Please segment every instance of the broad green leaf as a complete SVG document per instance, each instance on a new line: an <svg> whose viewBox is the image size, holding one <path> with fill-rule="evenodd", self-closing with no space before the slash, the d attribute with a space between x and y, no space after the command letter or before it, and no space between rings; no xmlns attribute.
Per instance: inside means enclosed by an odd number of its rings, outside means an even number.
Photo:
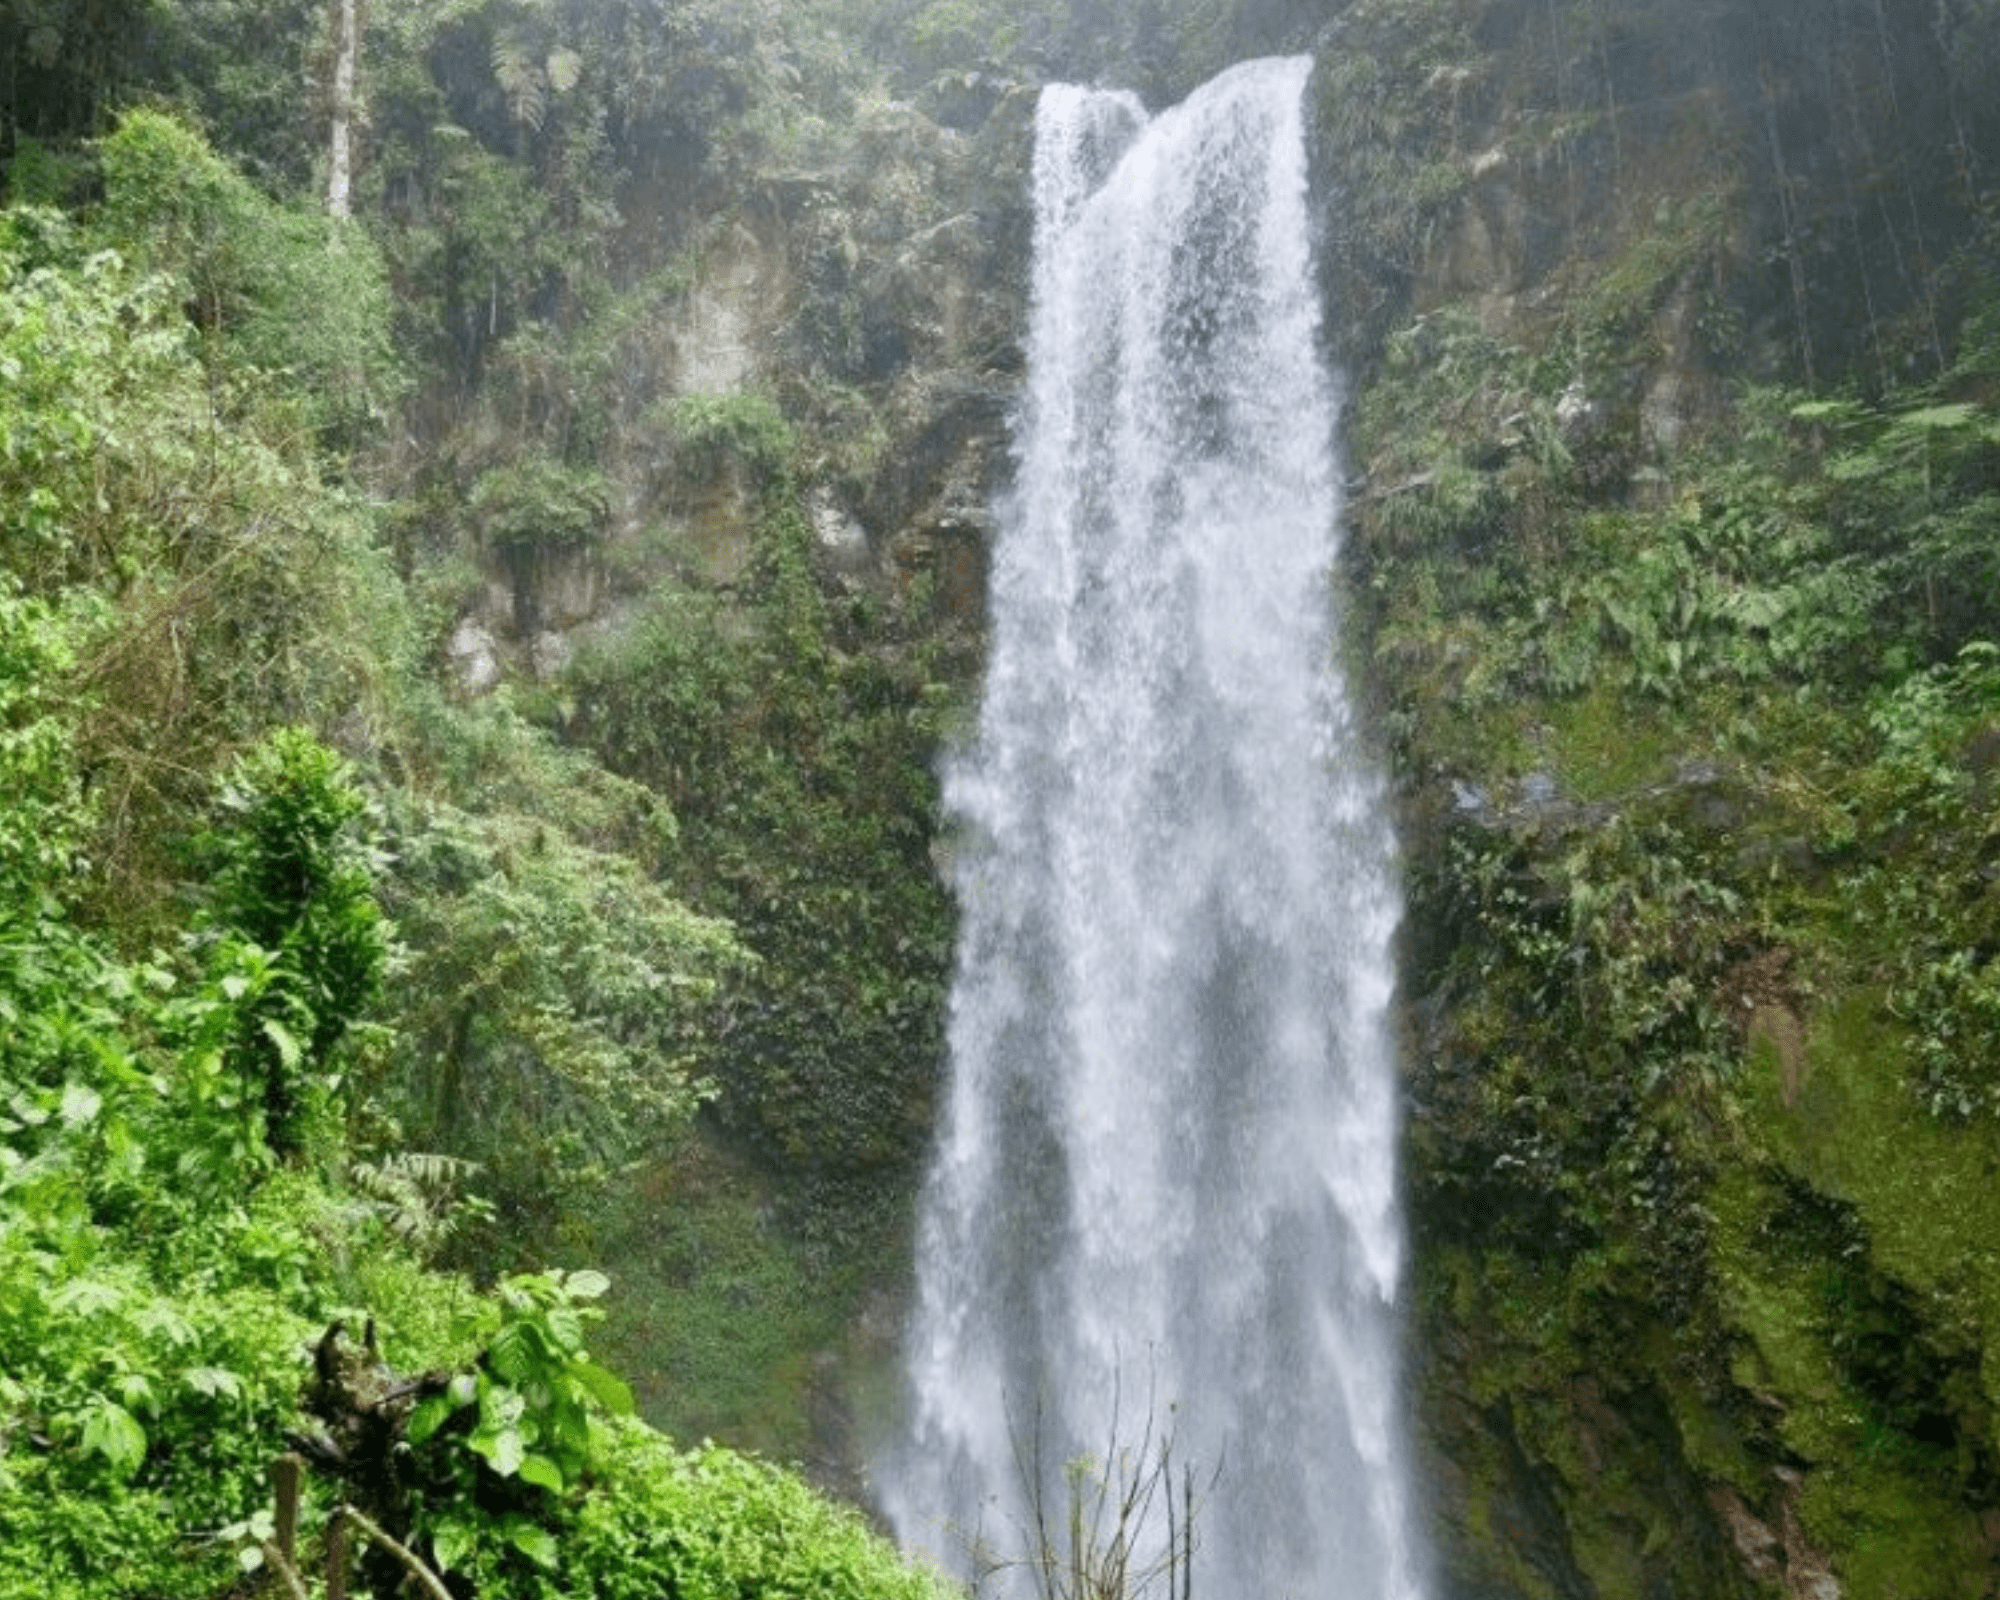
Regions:
<svg viewBox="0 0 2000 1600"><path fill-rule="evenodd" d="M160 1339L170 1347L176 1348L193 1343L197 1336L194 1325L178 1307L163 1302L155 1301L139 1310L133 1319L136 1326L142 1331Z"/></svg>
<svg viewBox="0 0 2000 1600"><path fill-rule="evenodd" d="M102 1456L124 1477L129 1478L144 1460L147 1448L147 1437L143 1428L125 1408L111 1401L98 1399L85 1415L81 1432L81 1446L85 1452Z"/></svg>
<svg viewBox="0 0 2000 1600"><path fill-rule="evenodd" d="M458 1567L465 1557L475 1549L477 1541L475 1530L471 1524L455 1519L441 1520L432 1535L432 1552L434 1561L440 1572L448 1573Z"/></svg>
<svg viewBox="0 0 2000 1600"><path fill-rule="evenodd" d="M559 1546L551 1533L524 1518L513 1516L506 1519L502 1527L502 1535L511 1546L545 1570L554 1571L559 1563Z"/></svg>
<svg viewBox="0 0 2000 1600"><path fill-rule="evenodd" d="M126 1408L136 1413L151 1414L158 1408L151 1381L145 1374L127 1372L116 1380L115 1388L119 1399Z"/></svg>
<svg viewBox="0 0 2000 1600"><path fill-rule="evenodd" d="M541 1334L530 1322L516 1321L503 1326L495 1335L488 1348L487 1359L494 1373L510 1384L521 1384L534 1374L546 1358Z"/></svg>
<svg viewBox="0 0 2000 1600"><path fill-rule="evenodd" d="M195 1366L183 1372L183 1381L198 1393L209 1396L225 1396L229 1398L240 1398L242 1394L242 1380L232 1371L212 1366Z"/></svg>
<svg viewBox="0 0 2000 1600"><path fill-rule="evenodd" d="M101 1280L84 1277L73 1280L51 1295L51 1304L59 1310L86 1316L93 1316L121 1308L126 1300L125 1290Z"/></svg>
<svg viewBox="0 0 2000 1600"><path fill-rule="evenodd" d="M589 1421L580 1399L567 1396L552 1404L544 1416L544 1439L551 1448L560 1454L580 1458L586 1452L589 1441Z"/></svg>
<svg viewBox="0 0 2000 1600"><path fill-rule="evenodd" d="M604 1273L594 1270L586 1269L570 1273L563 1284L571 1298L584 1300L600 1298L610 1289L610 1280Z"/></svg>
<svg viewBox="0 0 2000 1600"><path fill-rule="evenodd" d="M65 1126L75 1128L91 1121L97 1116L102 1104L101 1096L89 1087L72 1082L65 1085L62 1097L60 1115Z"/></svg>
<svg viewBox="0 0 2000 1600"><path fill-rule="evenodd" d="M490 1383L482 1387L480 1406L482 1431L490 1434L502 1427L515 1425L522 1420L528 1409L527 1400L521 1392L504 1385Z"/></svg>
<svg viewBox="0 0 2000 1600"><path fill-rule="evenodd" d="M406 1431L406 1438L411 1445L420 1445L429 1439L448 1418L461 1408L464 1403L455 1399L449 1393L427 1397L412 1410Z"/></svg>
<svg viewBox="0 0 2000 1600"><path fill-rule="evenodd" d="M547 1456L532 1452L524 1455L519 1468L519 1476L523 1481L534 1484L559 1494L565 1487L564 1476L559 1466Z"/></svg>
<svg viewBox="0 0 2000 1600"><path fill-rule="evenodd" d="M296 1036L276 1019L266 1018L261 1025L261 1030L279 1052L281 1061L288 1070L296 1070L303 1057L303 1050Z"/></svg>
<svg viewBox="0 0 2000 1600"><path fill-rule="evenodd" d="M519 1470L526 1455L525 1444L519 1429L507 1427L491 1433L483 1432L475 1433L469 1442L471 1448L487 1460L497 1474L502 1477L513 1477Z"/></svg>
<svg viewBox="0 0 2000 1600"><path fill-rule="evenodd" d="M583 1321L576 1308L567 1306L554 1306L547 1311L545 1319L550 1338L561 1352L572 1355L582 1348L584 1340Z"/></svg>
<svg viewBox="0 0 2000 1600"><path fill-rule="evenodd" d="M570 1371L577 1384L614 1415L632 1415L636 1409L632 1389L613 1372L589 1360L578 1360L572 1364Z"/></svg>

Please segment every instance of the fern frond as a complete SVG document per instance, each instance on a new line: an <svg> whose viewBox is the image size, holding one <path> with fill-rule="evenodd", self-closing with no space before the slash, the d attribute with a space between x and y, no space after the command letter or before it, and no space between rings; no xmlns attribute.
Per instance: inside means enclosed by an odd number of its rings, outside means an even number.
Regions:
<svg viewBox="0 0 2000 1600"><path fill-rule="evenodd" d="M507 30L495 34L492 47L491 64L495 79L507 99L511 113L517 121L536 131L540 130L546 111L546 81L542 69L531 57L528 43L518 32Z"/></svg>
<svg viewBox="0 0 2000 1600"><path fill-rule="evenodd" d="M480 1211L484 1202L458 1194L458 1185L481 1170L478 1163L438 1152L398 1151L374 1161L357 1161L350 1166L347 1176L352 1187L395 1236L420 1249L433 1248L451 1236L462 1216Z"/></svg>
<svg viewBox="0 0 2000 1600"><path fill-rule="evenodd" d="M558 46L549 53L546 62L546 82L552 91L559 95L568 93L580 79L584 63L579 53L566 47Z"/></svg>

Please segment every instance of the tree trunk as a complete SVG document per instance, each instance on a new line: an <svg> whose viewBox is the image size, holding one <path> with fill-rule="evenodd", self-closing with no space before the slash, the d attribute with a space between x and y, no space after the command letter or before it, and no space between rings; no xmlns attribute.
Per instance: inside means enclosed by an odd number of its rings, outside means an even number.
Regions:
<svg viewBox="0 0 2000 1600"><path fill-rule="evenodd" d="M360 46L360 0L335 0L335 44L332 96L327 209L331 217L344 218L351 214L351 146Z"/></svg>

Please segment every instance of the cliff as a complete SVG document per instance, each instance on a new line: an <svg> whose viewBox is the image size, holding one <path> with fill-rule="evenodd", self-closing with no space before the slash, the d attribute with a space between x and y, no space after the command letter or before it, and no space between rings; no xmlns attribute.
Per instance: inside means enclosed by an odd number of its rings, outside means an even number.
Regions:
<svg viewBox="0 0 2000 1600"><path fill-rule="evenodd" d="M694 396L771 395L796 436L790 488L814 533L812 565L850 649L907 665L959 700L977 671L984 550L1019 357L1027 107L1040 74L1124 76L1164 99L1237 54L1313 51L1329 345L1349 376L1350 645L1397 775L1409 902L1405 976L1415 1250L1411 1356L1449 1585L1469 1595L1987 1594L1996 1553L1994 1293L1983 1177L1999 1153L1989 1083L1991 564L1994 240L1984 220L1998 130L1980 80L1997 44L1990 10L1482 0L1363 0L1351 6L1244 6L1220 23L1075 14L903 78L807 159L724 182L658 314L630 325L608 451L620 510L583 590L562 565L492 569L507 598L476 621L504 641L512 618L555 618L561 638L610 626L667 574L734 593L753 570L762 499L737 452L693 448ZM914 1175L937 1035L921 1024L871 1076L873 1119L900 1099L904 1130L826 1171L846 1059L815 1052L799 1081L721 1112L788 1193L806 1151L818 1184L905 1187ZM862 1359L815 1366L826 1470L839 1472L851 1388L881 1356L886 1302L863 1317ZM604 679L566 691L578 731L609 749ZM795 1053L796 1018L757 1036ZM911 1004L938 1005L936 956Z"/></svg>
<svg viewBox="0 0 2000 1600"><path fill-rule="evenodd" d="M1466 1594L1989 1594L1996 1563L1992 1269L1982 1178L1996 1155L1982 1023L1992 876L1985 862L1991 569L1971 529L1992 524L1992 115L1973 85L1995 37L1980 8L1359 4L1320 31L1330 294L1354 378L1352 602L1401 784L1411 898L1407 971L1417 1249L1412 1341L1452 1584Z"/></svg>

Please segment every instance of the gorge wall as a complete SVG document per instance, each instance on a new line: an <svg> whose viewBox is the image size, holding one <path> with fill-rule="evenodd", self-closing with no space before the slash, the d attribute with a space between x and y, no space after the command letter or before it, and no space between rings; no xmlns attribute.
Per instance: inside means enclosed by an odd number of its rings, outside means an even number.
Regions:
<svg viewBox="0 0 2000 1600"><path fill-rule="evenodd" d="M1988 1594L1995 1567L1992 1297L1979 1178L1996 1147L1977 1092L1941 1098L1983 1048L1934 973L1983 956L1988 894L1978 856L1984 712L1968 694L1913 737L1936 756L1922 821L1894 744L1911 685L1956 683L1987 577L1940 562L1937 590L1890 570L1922 542L1922 493L1846 495L1868 434L1816 433L1819 418L1908 413L1940 399L1992 412L1979 346L1994 243L1977 219L1997 144L1972 82L1995 37L1982 8L1356 5L1321 36L1326 175L1360 219L1328 242L1329 297L1360 312L1350 466L1357 478L1354 594L1373 626L1371 672L1400 780L1415 896L1407 968L1419 1289L1413 1317L1448 1565L1467 1594ZM1973 463L1963 492L1990 516L1991 454Z"/></svg>
<svg viewBox="0 0 2000 1600"><path fill-rule="evenodd" d="M752 611L777 458L842 661L874 662L911 704L945 705L892 760L928 763L982 662L985 561L1025 323L1027 113L1040 75L1132 82L1158 104L1238 56L1310 49L1328 319L1351 389L1345 432L1353 533L1341 578L1377 733L1392 757L1412 901L1403 972L1416 1256L1408 1328L1445 1577L1466 1596L1988 1595L2000 1557L2000 1278L1987 1176L2000 1153L1992 1090L1994 709L1989 658L1995 361L1993 6L1604 0L1270 0L1198 22L1079 6L858 106L838 134L732 168L711 157L631 183L621 203L678 220L626 236L628 312L612 344L602 495L588 539L524 544L487 527L451 647L472 690L512 664L575 739L618 747L605 679L565 667L577 648L616 640L665 585ZM912 1021L808 1057L787 1025L744 1012L735 1046L780 1045L796 1076L719 1106L718 1125L802 1236L829 1205L874 1219L812 1245L840 1262L848 1332L774 1360L775 1386L810 1395L819 1470L842 1481L898 1296L899 1229L932 1109L941 956L883 955ZM559 409L498 342L463 408L435 426L469 483ZM927 938L946 920L930 865L949 850L907 769L894 804ZM828 1134L852 1086L876 1137Z"/></svg>

